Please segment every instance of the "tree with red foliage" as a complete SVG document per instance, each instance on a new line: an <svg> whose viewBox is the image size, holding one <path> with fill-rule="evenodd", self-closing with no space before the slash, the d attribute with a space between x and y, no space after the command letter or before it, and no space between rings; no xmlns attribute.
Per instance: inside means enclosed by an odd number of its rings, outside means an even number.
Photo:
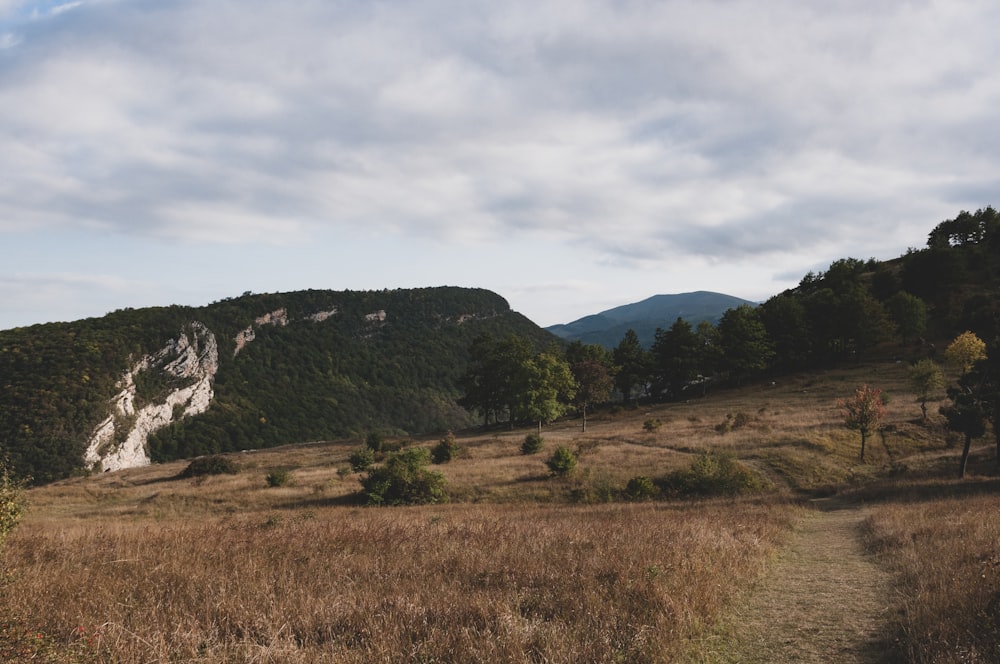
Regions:
<svg viewBox="0 0 1000 664"><path fill-rule="evenodd" d="M867 436L878 428L886 413L885 405L883 401L881 388L870 387L866 384L860 387L851 398L839 401L838 406L844 411L845 423L848 428L858 430L861 435L861 442L860 461L865 462L865 447Z"/></svg>

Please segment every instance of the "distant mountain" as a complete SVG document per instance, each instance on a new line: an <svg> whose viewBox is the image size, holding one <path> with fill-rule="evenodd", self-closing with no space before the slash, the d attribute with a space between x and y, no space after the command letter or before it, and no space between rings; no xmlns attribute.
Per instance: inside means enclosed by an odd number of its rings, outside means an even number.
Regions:
<svg viewBox="0 0 1000 664"><path fill-rule="evenodd" d="M653 343L656 328L668 329L679 316L694 326L704 320L716 324L726 311L744 304L756 306L753 302L732 296L708 291L699 291L689 293L656 295L636 303L624 305L582 318L570 323L551 326L544 329L569 341L579 340L588 344L599 344L609 349L615 347L630 328L634 330L643 346L648 347Z"/></svg>
<svg viewBox="0 0 1000 664"><path fill-rule="evenodd" d="M483 334L499 337L515 334L530 339L541 349L555 338L510 308L506 300L487 290L444 287L377 291L315 291L245 295L197 308L179 306L121 310L103 317L0 331L0 455L8 455L18 473L45 483L85 468L111 470L212 453L363 435L370 430L405 436L473 425L473 417L457 403L472 341Z"/></svg>

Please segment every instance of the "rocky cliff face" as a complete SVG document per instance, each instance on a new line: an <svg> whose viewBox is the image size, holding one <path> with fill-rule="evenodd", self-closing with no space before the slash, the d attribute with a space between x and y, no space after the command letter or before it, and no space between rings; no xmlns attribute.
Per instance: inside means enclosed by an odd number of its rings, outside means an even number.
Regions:
<svg viewBox="0 0 1000 664"><path fill-rule="evenodd" d="M96 427L88 442L84 460L88 468L106 471L148 465L150 460L147 448L147 439L150 434L183 417L201 414L207 410L213 398L213 380L218 370L219 360L217 340L209 329L199 322L192 322L180 335L155 354L143 357L123 375L119 383L121 390L112 400L112 413ZM137 403L138 393L136 379L144 372L160 372L169 388L165 395L159 395L149 403Z"/></svg>

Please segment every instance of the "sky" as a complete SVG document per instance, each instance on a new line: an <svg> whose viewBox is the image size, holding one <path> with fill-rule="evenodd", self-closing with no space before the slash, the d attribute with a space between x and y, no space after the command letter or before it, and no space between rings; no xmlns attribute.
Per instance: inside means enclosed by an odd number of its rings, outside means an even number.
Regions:
<svg viewBox="0 0 1000 664"><path fill-rule="evenodd" d="M925 244L929 230L960 212L1000 204L1000 39L1000 4L992 0L662 0L295 0L86 0L69 2L0 0L0 329L101 315L120 308L177 304L197 306L240 294L316 289L359 290L450 285L492 289L540 326L562 323L657 294L711 290L760 302L844 257L889 259Z"/></svg>

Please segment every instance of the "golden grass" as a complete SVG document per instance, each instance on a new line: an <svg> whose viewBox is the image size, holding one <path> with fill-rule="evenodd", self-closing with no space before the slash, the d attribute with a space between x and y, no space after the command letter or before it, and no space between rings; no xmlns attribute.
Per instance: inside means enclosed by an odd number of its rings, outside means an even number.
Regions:
<svg viewBox="0 0 1000 664"><path fill-rule="evenodd" d="M580 506L451 505L404 509L327 508L159 522L105 519L26 524L10 541L5 560L8 579L0 592L7 614L19 624L72 646L78 633L91 638L97 655L119 661L391 662L400 661L505 662L668 662L685 638L707 622L732 592L757 574L765 557L788 526L788 512L778 504L709 502L694 507L657 504Z"/></svg>
<svg viewBox="0 0 1000 664"><path fill-rule="evenodd" d="M898 639L907 649L910 661L918 663L1000 662L1000 496L996 495L1000 487L996 479L971 481L936 481L905 487L891 503L880 505L867 524L867 540L870 547L895 574L900 608L894 627Z"/></svg>
<svg viewBox="0 0 1000 664"><path fill-rule="evenodd" d="M682 403L598 413L582 433L576 420L546 427L544 452L526 457L519 452L526 430L457 434L461 452L452 463L433 467L447 477L451 504L416 508L362 508L353 504L361 476L349 472L348 457L361 441L309 444L230 455L242 469L239 474L177 480L185 461L65 481L31 490L28 518L7 540L0 580L0 657L5 643L42 661L423 662L667 662L712 622L728 600L755 579L788 528L794 509L788 498L880 484L895 473L907 477L949 473L959 451L945 448L943 430L914 423L920 412L907 385L905 365L859 365L844 371L788 377L773 385L754 385ZM599 504L636 476L660 477L685 466L703 450L727 450L778 488L765 496L722 501ZM858 434L845 430L835 402L864 382L880 385L892 396L888 419L897 429L883 442L871 439L868 464L858 464ZM577 474L567 481L550 478L543 461L558 444L582 452ZM269 489L264 476L276 468L291 470L291 485ZM641 424L652 417L664 422L659 431L645 432ZM439 435L407 443L431 447ZM719 424L738 421L741 425L720 434Z"/></svg>

